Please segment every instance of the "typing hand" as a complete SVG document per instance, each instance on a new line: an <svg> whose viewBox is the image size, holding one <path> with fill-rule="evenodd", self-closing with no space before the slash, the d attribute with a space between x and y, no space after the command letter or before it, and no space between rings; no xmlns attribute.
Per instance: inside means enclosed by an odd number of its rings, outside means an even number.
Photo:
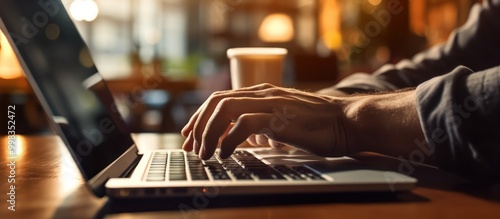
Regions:
<svg viewBox="0 0 500 219"><path fill-rule="evenodd" d="M220 147L220 156L224 158L230 156L238 145L248 139L249 143L253 145L263 144L267 142L272 146L278 147L284 144L325 156L343 155L346 153L347 137L344 128L344 114L342 110L342 100L334 97L304 92L293 89L277 87L269 84L262 84L251 87L235 90L216 92L212 94L191 118L181 132L187 138L182 148L187 151L194 150L203 159L210 159L217 147Z"/></svg>

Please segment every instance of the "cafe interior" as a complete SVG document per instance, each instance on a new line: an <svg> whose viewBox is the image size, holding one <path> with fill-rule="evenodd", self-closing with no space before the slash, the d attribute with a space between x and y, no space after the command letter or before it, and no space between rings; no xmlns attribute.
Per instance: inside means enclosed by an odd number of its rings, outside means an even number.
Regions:
<svg viewBox="0 0 500 219"><path fill-rule="evenodd" d="M452 30L465 22L470 8L476 1L471 0L254 0L62 0L67 10L88 46L95 63L111 90L121 114L132 132L178 132L194 112L213 91L231 89L229 61L226 52L229 48L244 47L282 47L288 50L284 65L283 86L312 91L331 85L352 73L361 72L370 73L387 63L395 63L433 45L441 43L447 39ZM5 36L0 34L0 111L5 111L8 105L16 105L17 134L51 134L50 129L42 109L25 77L18 61ZM5 125L7 117L0 117L0 123ZM0 133L6 133L5 126L0 126Z"/></svg>

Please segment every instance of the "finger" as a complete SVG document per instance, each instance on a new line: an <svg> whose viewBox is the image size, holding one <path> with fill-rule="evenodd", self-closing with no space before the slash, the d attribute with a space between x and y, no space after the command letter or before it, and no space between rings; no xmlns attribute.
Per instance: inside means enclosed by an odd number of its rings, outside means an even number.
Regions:
<svg viewBox="0 0 500 219"><path fill-rule="evenodd" d="M186 125L182 128L181 133L184 136L188 134L188 133L192 131L192 128L197 119L199 114L201 111L201 110L205 108L207 104L207 101L205 101L197 110L191 117Z"/></svg>
<svg viewBox="0 0 500 219"><path fill-rule="evenodd" d="M183 150L187 151L188 152L192 151L193 149L193 143L192 132L189 132L189 133L184 142L182 146Z"/></svg>
<svg viewBox="0 0 500 219"><path fill-rule="evenodd" d="M208 104L208 100L206 100L197 110L191 117L187 124L182 128L181 133L184 137L185 136L189 134L189 132L191 132L195 122L197 121L199 114L206 106Z"/></svg>
<svg viewBox="0 0 500 219"><path fill-rule="evenodd" d="M268 144L268 140L269 140L265 135L261 134L257 134L256 137L256 141L259 146L267 146Z"/></svg>
<svg viewBox="0 0 500 219"><path fill-rule="evenodd" d="M278 87L274 85L269 83L262 83L260 84L254 85L247 87L240 88L235 90L236 91L255 91L262 90L270 88L276 88Z"/></svg>
<svg viewBox="0 0 500 219"><path fill-rule="evenodd" d="M269 125L269 121L274 115L266 113L254 113L250 114L245 114L239 117L234 126L230 131L225 139L222 141L219 156L224 159L230 156L238 145L240 144L252 134L262 134L266 132L266 127L270 126Z"/></svg>
<svg viewBox="0 0 500 219"><path fill-rule="evenodd" d="M185 138L191 131L197 120L199 115L202 111L202 110L206 108L206 107L209 101L210 103L210 98L203 103L191 117L187 124L182 128L181 133ZM264 84L260 84L248 87L238 89L237 91L239 92L244 91L255 91L267 89L271 88L275 88L277 87L273 85L268 83L262 83ZM215 93L211 95L214 95L226 93L228 93L231 91L220 91Z"/></svg>
<svg viewBox="0 0 500 219"><path fill-rule="evenodd" d="M280 142L269 139L268 142L269 145L274 148L279 149L283 148L286 145L282 143L280 143Z"/></svg>
<svg viewBox="0 0 500 219"><path fill-rule="evenodd" d="M194 136L192 136L193 140L193 149L195 153L195 154L199 154L200 149L200 145L196 141L194 138Z"/></svg>
<svg viewBox="0 0 500 219"><path fill-rule="evenodd" d="M274 95L283 96L286 92L282 89L280 89L268 84L262 84L247 88L243 88L238 90L232 91L224 91L216 92L210 96L204 104L204 108L200 108L200 112L196 115L195 114L196 120L189 123L195 123L193 124L189 124L187 130L191 129L195 131L193 133L195 140L199 142L202 137L204 128L210 117L216 109L220 102L226 99L231 98L241 98L245 97L252 98L262 98L268 96L268 94L273 93ZM260 89L264 87L269 87L265 89Z"/></svg>
<svg viewBox="0 0 500 219"><path fill-rule="evenodd" d="M220 138L223 138L221 139L225 138L234 125L234 123L230 123L230 125L229 125L224 133Z"/></svg>
<svg viewBox="0 0 500 219"><path fill-rule="evenodd" d="M250 135L247 139L247 142L252 146L258 146L256 139L256 135L254 134Z"/></svg>
<svg viewBox="0 0 500 219"><path fill-rule="evenodd" d="M249 113L272 113L272 110L285 100L280 97L271 97L265 100L258 98L226 98L218 104L217 108L206 123L207 124L198 124L194 131L195 142L201 142L200 151L200 158L206 158L212 156L217 146L218 141L229 125L241 115ZM202 139L197 139L196 130L203 128Z"/></svg>
<svg viewBox="0 0 500 219"><path fill-rule="evenodd" d="M226 137L228 133L232 128L234 125L234 123L231 123L226 129L226 130L221 137L220 136L217 144L217 145L221 145L220 144L225 137Z"/></svg>

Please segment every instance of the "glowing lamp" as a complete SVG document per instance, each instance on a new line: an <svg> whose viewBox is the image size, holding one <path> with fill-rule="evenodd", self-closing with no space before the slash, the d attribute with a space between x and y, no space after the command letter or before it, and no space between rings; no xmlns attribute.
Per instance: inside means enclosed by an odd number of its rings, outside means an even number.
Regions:
<svg viewBox="0 0 500 219"><path fill-rule="evenodd" d="M78 21L85 21L83 20L90 22L96 19L98 15L99 11L99 10L98 6L96 2L92 0L74 0L71 5L70 8L70 14L72 18Z"/></svg>
<svg viewBox="0 0 500 219"><path fill-rule="evenodd" d="M292 19L288 15L280 13L274 13L276 14L271 14L265 17L259 29L258 33L259 37L262 41L271 43L288 42L292 40L294 36L294 31Z"/></svg>
<svg viewBox="0 0 500 219"><path fill-rule="evenodd" d="M0 30L0 78L5 79L14 79L22 76L23 72L18 60L10 44L7 40L4 34Z"/></svg>

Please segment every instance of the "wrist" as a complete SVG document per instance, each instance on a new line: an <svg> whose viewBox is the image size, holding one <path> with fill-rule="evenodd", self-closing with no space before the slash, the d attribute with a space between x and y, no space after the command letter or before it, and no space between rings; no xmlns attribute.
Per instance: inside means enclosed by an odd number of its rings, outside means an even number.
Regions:
<svg viewBox="0 0 500 219"><path fill-rule="evenodd" d="M420 124L416 107L415 90L401 92L373 95L367 95L346 97L344 111L346 118L346 129L349 133L350 139L347 146L350 154L365 151L369 151L396 156L408 153L412 150L415 139L423 139L423 135Z"/></svg>

